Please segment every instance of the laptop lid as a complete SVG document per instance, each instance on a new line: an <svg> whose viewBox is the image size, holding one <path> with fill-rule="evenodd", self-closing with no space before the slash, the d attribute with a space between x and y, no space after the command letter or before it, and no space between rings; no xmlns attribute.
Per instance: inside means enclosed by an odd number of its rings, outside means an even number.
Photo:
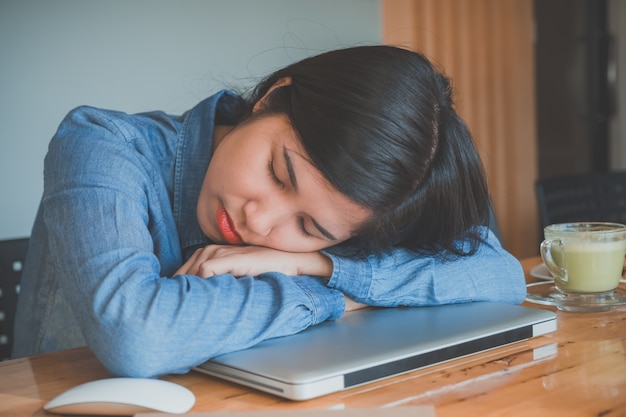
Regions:
<svg viewBox="0 0 626 417"><path fill-rule="evenodd" d="M335 392L432 365L491 349L551 332L557 329L556 315L550 311L514 305L482 302L426 307L398 308L368 308L349 312L339 319L313 326L295 335L267 340L251 348L219 356L206 362L195 369L202 372L293 400L304 400Z"/></svg>

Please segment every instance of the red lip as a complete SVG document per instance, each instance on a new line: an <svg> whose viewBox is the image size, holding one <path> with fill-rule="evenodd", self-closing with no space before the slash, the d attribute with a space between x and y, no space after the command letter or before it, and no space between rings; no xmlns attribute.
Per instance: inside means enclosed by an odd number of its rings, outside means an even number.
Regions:
<svg viewBox="0 0 626 417"><path fill-rule="evenodd" d="M225 209L222 206L217 212L217 225L225 239L229 244L237 245L243 243L243 241L239 235L235 230L234 226L231 219Z"/></svg>

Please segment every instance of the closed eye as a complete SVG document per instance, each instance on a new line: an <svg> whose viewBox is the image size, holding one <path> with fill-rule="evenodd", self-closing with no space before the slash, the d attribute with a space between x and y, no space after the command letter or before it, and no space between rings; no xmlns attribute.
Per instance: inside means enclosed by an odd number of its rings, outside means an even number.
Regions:
<svg viewBox="0 0 626 417"><path fill-rule="evenodd" d="M315 237L306 230L303 217L299 216L298 219L298 223L300 230L304 236L308 238L311 237Z"/></svg>
<svg viewBox="0 0 626 417"><path fill-rule="evenodd" d="M270 178L280 189L284 189L285 188L285 184L277 177L274 167L274 163L273 159L269 159L267 167Z"/></svg>

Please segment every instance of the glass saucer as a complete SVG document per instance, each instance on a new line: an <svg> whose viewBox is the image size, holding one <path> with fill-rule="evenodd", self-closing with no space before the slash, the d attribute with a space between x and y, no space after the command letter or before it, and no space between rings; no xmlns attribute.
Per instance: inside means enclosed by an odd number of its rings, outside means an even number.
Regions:
<svg viewBox="0 0 626 417"><path fill-rule="evenodd" d="M622 305L626 305L626 285L622 282L615 291L595 294L565 294L557 290L554 285L554 281L546 281L532 283L527 285L527 290L526 301L538 304L556 306L559 310L571 312L590 312L607 311L615 307Z"/></svg>
<svg viewBox="0 0 626 417"><path fill-rule="evenodd" d="M544 263L540 263L534 267L530 270L530 275L536 278L538 278L544 280L553 280L553 278L549 271Z"/></svg>

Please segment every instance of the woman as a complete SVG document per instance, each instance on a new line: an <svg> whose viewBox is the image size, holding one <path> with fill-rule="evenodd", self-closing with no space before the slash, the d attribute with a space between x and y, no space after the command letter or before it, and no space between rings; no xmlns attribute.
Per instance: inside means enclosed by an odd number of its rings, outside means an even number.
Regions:
<svg viewBox="0 0 626 417"><path fill-rule="evenodd" d="M489 200L482 167L468 131L452 107L450 84L423 56L397 47L371 46L332 51L283 68L262 81L247 100L228 91L219 92L179 117L157 112L133 115L85 107L75 109L66 117L52 141L45 162L43 199L34 225L17 312L14 357L87 345L114 375L146 376L184 372L213 356L254 345L264 339L296 333L312 325L337 318L357 303L382 306L423 305L477 301L522 302L525 292L522 268L486 227Z"/></svg>

